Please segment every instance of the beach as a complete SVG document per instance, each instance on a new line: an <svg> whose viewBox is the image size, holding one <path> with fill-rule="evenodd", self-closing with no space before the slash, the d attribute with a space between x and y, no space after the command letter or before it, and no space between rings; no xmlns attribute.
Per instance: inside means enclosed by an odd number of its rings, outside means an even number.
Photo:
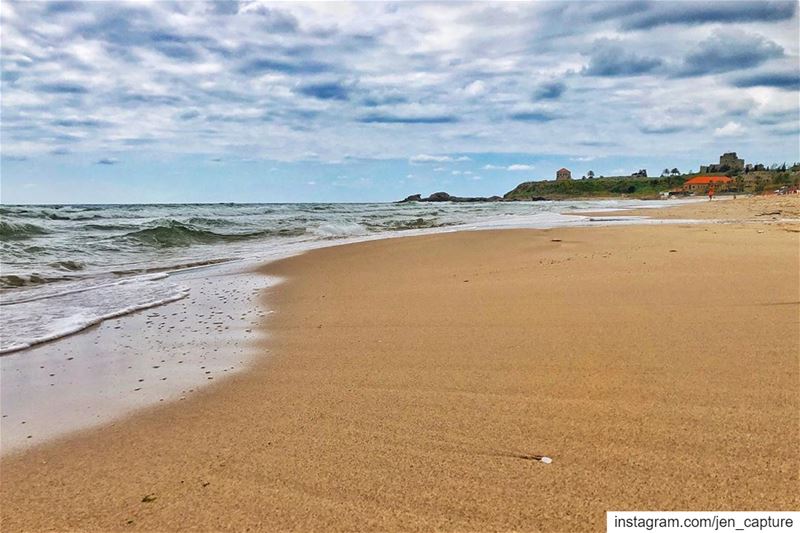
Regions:
<svg viewBox="0 0 800 533"><path fill-rule="evenodd" d="M258 295L272 312L261 316L257 355L249 367L182 400L145 408L124 419L1 457L0 503L3 531L602 531L607 510L794 510L800 506L800 366L797 198L742 198L647 211L643 215L727 221L717 223L465 231L370 241L315 250L258 267L261 274L285 280ZM533 457L552 457L548 465Z"/></svg>

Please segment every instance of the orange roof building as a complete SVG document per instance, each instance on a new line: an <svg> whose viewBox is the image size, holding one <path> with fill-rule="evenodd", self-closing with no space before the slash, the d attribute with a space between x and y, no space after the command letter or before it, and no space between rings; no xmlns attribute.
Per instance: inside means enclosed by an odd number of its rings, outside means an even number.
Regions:
<svg viewBox="0 0 800 533"><path fill-rule="evenodd" d="M684 184L684 189L691 191L704 191L712 187L718 190L725 190L733 180L726 176L697 176L688 180Z"/></svg>

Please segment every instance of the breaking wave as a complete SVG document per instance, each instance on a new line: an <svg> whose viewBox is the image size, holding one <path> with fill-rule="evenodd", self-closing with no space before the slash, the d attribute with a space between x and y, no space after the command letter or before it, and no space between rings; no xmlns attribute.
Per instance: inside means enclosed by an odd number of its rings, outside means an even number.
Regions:
<svg viewBox="0 0 800 533"><path fill-rule="evenodd" d="M34 224L26 223L17 223L4 221L0 221L0 240L19 240L47 234L49 231L42 227Z"/></svg>
<svg viewBox="0 0 800 533"><path fill-rule="evenodd" d="M201 228L197 225L169 219L161 221L155 226L127 233L114 238L145 245L163 248L189 246L196 244L208 244L239 241L274 236L286 237L303 235L306 229L300 228L292 228L232 233L222 233Z"/></svg>

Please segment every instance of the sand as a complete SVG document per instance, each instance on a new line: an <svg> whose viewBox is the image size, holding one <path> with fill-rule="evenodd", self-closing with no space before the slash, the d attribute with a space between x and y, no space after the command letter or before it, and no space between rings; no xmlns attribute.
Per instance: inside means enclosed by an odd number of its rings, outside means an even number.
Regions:
<svg viewBox="0 0 800 533"><path fill-rule="evenodd" d="M264 324L272 336L263 345L260 363L183 401L161 405L109 426L88 431L1 459L2 531L174 531L603 531L606 510L794 510L800 506L800 340L798 326L800 298L798 225L771 222L466 232L369 242L319 250L265 266L264 272L288 278L263 297L276 310ZM550 465L526 458L536 453L554 458Z"/></svg>

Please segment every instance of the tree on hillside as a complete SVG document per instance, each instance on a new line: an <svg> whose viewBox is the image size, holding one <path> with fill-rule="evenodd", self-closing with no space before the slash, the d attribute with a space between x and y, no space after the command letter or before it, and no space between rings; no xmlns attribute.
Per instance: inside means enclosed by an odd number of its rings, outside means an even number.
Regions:
<svg viewBox="0 0 800 533"><path fill-rule="evenodd" d="M674 176L676 176L680 175L680 172L678 168L674 168L671 170L671 174Z"/></svg>
<svg viewBox="0 0 800 533"><path fill-rule="evenodd" d="M668 176L670 172L671 171L667 168L666 168L662 171L661 176L663 177Z"/></svg>
<svg viewBox="0 0 800 533"><path fill-rule="evenodd" d="M590 169L587 173L587 177L590 179L593 179L594 177L594 172L591 170Z"/></svg>

